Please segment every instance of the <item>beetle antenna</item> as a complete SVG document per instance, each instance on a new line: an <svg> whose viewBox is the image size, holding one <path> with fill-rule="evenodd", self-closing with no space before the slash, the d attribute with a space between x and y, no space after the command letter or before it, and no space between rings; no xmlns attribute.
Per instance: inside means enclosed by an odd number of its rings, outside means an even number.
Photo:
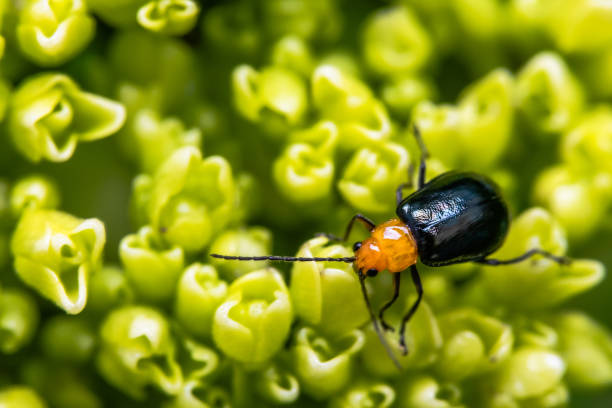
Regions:
<svg viewBox="0 0 612 408"><path fill-rule="evenodd" d="M399 371L402 371L402 367L392 350L390 346L384 337L377 320L372 310L370 302L367 293L365 285L365 275L359 270L359 279L364 299L375 331L380 341L389 357L392 361Z"/></svg>
<svg viewBox="0 0 612 408"><path fill-rule="evenodd" d="M215 258L227 260L250 261L260 261L265 260L287 262L310 262L308 261L322 262L326 261L331 262L340 262L351 263L355 261L355 257L300 257L278 256L234 256L215 254L210 254L210 256Z"/></svg>

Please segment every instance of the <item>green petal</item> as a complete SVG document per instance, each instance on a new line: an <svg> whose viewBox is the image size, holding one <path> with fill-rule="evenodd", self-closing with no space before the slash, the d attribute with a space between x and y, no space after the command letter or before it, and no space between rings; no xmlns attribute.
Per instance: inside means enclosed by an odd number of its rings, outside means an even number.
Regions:
<svg viewBox="0 0 612 408"><path fill-rule="evenodd" d="M360 382L351 387L341 394L333 398L329 404L329 408L387 408L392 407L396 399L396 393L393 387L381 382Z"/></svg>
<svg viewBox="0 0 612 408"><path fill-rule="evenodd" d="M361 331L355 330L336 337L328 338L322 336L313 329L306 327L297 331L295 338L295 345L292 349L296 374L305 393L317 400L322 400L330 397L350 383L354 369L354 355L361 350L365 342L365 337Z"/></svg>
<svg viewBox="0 0 612 408"><path fill-rule="evenodd" d="M199 13L199 7L197 2L190 0L155 0L149 2L141 7L138 11L137 16L137 20L140 25L148 30L170 35L183 35L192 30L196 23Z"/></svg>
<svg viewBox="0 0 612 408"><path fill-rule="evenodd" d="M24 407L33 408L46 408L47 406L45 403L33 389L23 386L12 386L0 389L0 405L4 408L20 408Z"/></svg>
<svg viewBox="0 0 612 408"><path fill-rule="evenodd" d="M10 199L11 212L16 219L28 208L53 209L59 208L60 198L57 184L47 177L35 175L37 176L29 176L22 178L11 188Z"/></svg>
<svg viewBox="0 0 612 408"><path fill-rule="evenodd" d="M378 10L368 21L364 32L363 51L368 66L378 74L391 76L400 73L412 72L421 68L427 61L431 52L431 44L427 33L410 8L400 6Z"/></svg>
<svg viewBox="0 0 612 408"><path fill-rule="evenodd" d="M335 171L335 167L332 158L324 154L310 145L301 143L296 143L288 146L274 162L273 174L279 190L290 200L299 203L315 202L329 196L331 189Z"/></svg>
<svg viewBox="0 0 612 408"><path fill-rule="evenodd" d="M227 283L220 280L214 267L197 263L194 263L185 269L179 280L175 306L175 314L179 322L191 333L199 338L209 338L212 330L212 324L215 311L227 296Z"/></svg>
<svg viewBox="0 0 612 408"><path fill-rule="evenodd" d="M461 389L457 386L451 383L439 383L435 378L423 374L410 378L401 385L402 393L399 406L402 408L462 408L466 406L461 403Z"/></svg>
<svg viewBox="0 0 612 408"><path fill-rule="evenodd" d="M260 396L270 403L275 404L291 404L296 402L300 394L300 384L295 376L290 372L273 363L272 365L261 372L257 374L256 383L254 386Z"/></svg>
<svg viewBox="0 0 612 408"><path fill-rule="evenodd" d="M65 62L77 54L86 47L93 37L95 29L95 20L86 13L85 3L81 1L71 1L67 0L50 2L43 0L28 0L21 10L16 32L21 51L34 62L44 66L56 66Z"/></svg>
<svg viewBox="0 0 612 408"><path fill-rule="evenodd" d="M336 262L298 262L293 265L291 274L290 287L291 298L296 315L309 325L316 327L322 333L333 337L346 333L360 326L368 320L368 313L362 298L358 295L360 291L357 275L349 264ZM299 250L295 256L302 257L344 257L352 255L346 248L340 245L328 245L328 239L324 237L318 237L307 241Z"/></svg>
<svg viewBox="0 0 612 408"><path fill-rule="evenodd" d="M65 213L47 210L29 210L22 216L13 235L11 247L15 260L15 268L20 278L26 283L70 314L80 313L86 305L89 276L98 266L105 241L105 231L103 223L96 219L81 220Z"/></svg>
<svg viewBox="0 0 612 408"><path fill-rule="evenodd" d="M32 340L39 322L39 314L37 306L34 300L26 293L20 290L10 289L3 289L0 293L0 350L5 354L12 354L18 351Z"/></svg>
<svg viewBox="0 0 612 408"><path fill-rule="evenodd" d="M342 177L338 183L338 187L343 197L355 208L361 211L378 213L391 212L395 206L393 198L398 185L407 182L410 157L406 149L401 145L389 142L373 147L363 148L356 152L345 169Z"/></svg>
<svg viewBox="0 0 612 408"><path fill-rule="evenodd" d="M498 320L480 313L476 310L464 309L458 309L439 316L440 325L444 339L444 345L436 369L441 378L451 381L459 381L467 377L496 369L511 354L514 341L512 330L509 326Z"/></svg>
<svg viewBox="0 0 612 408"><path fill-rule="evenodd" d="M154 309L147 307L130 306L113 310L101 325L100 332L101 347L97 357L97 364L100 374L110 383L125 393L135 398L141 399L145 396L144 387L148 385L154 385L167 394L178 394L183 380L180 367L175 359L175 345L169 330L169 324L165 317Z"/></svg>
<svg viewBox="0 0 612 408"><path fill-rule="evenodd" d="M249 363L260 363L266 361L281 349L288 335L292 317L292 310L288 291L282 278L276 270L270 268L251 272L234 281L229 288L228 298L216 309L213 325L213 338L217 346L228 356L239 361Z"/></svg>
<svg viewBox="0 0 612 408"><path fill-rule="evenodd" d="M181 248L176 246L167 246L163 244L150 226L145 226L136 234L132 234L123 238L119 246L119 255L125 270L126 276L131 285L138 296L151 302L162 302L170 299L174 294L179 277L184 265L184 254Z"/></svg>
<svg viewBox="0 0 612 408"><path fill-rule="evenodd" d="M536 129L546 133L563 131L575 121L582 108L584 97L580 86L563 60L556 53L544 52L534 56L517 75L517 95L519 108Z"/></svg>
<svg viewBox="0 0 612 408"><path fill-rule="evenodd" d="M567 380L571 386L581 389L597 389L608 386L612 383L612 336L608 330L584 314L575 312L562 314L554 318L553 323L559 334L560 343L559 350L567 366Z"/></svg>

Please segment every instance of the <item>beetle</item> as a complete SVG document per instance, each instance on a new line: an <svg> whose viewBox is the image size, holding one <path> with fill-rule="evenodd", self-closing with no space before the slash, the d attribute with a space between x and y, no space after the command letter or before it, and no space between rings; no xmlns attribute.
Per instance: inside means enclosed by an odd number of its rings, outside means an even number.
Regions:
<svg viewBox="0 0 612 408"><path fill-rule="evenodd" d="M506 237L510 222L509 211L498 186L486 176L471 172L457 171L446 172L426 182L426 160L429 155L418 128L414 125L412 129L421 153L416 191L403 198L404 189L412 187L412 166L409 170L409 181L399 186L396 191L396 213L397 217L378 225L362 214L354 215L347 226L343 239L327 233L321 234L332 240L347 242L355 222L363 224L370 233L369 237L353 245L354 256L345 258L266 256L231 256L211 254L215 258L231 260L265 260L294 262L317 261L335 261L351 263L359 278L364 299L376 333L396 366L402 368L385 340L378 324L379 319L384 330L393 331L392 327L384 320L384 313L399 297L400 273L409 270L418 296L402 319L399 330L399 345L404 355L408 352L405 342L405 327L418 308L424 293L416 263L418 259L425 265L437 267L458 263L473 262L494 266L518 263L538 254L560 264L569 264L569 258L555 255L540 249L532 249L514 258L503 260L488 257L502 245ZM376 276L385 269L393 275L393 294L391 299L383 305L378 314L378 320L372 310L364 282L366 278Z"/></svg>

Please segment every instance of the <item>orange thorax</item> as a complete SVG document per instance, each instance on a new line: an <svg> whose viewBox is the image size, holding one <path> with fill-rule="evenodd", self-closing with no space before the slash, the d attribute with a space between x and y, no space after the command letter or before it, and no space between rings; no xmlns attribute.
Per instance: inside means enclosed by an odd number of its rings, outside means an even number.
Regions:
<svg viewBox="0 0 612 408"><path fill-rule="evenodd" d="M380 272L386 269L391 273L401 272L417 262L417 250L416 243L408 227L398 219L392 219L378 226L371 232L371 236L362 242L362 246L355 254L356 258L355 263L358 270L362 270L364 273L370 269L375 269Z"/></svg>

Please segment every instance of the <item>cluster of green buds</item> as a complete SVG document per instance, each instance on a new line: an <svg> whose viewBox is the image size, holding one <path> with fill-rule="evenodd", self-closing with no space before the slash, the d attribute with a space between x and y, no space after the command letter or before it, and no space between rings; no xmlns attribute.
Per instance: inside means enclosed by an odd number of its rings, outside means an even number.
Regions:
<svg viewBox="0 0 612 408"><path fill-rule="evenodd" d="M610 265L612 177L612 12L604 1L399 0L385 3L332 0L275 0L219 2L192 0L0 0L0 205L0 408L99 408L105 406L180 408L322 407L337 408L544 408L608 406L612 403L612 339L606 264ZM507 238L492 257L508 260L535 248L573 259L563 266L539 255L516 264L496 266L468 263L435 268L420 265L425 296L404 333L408 353L403 355L396 331L416 298L409 275L401 274L401 293L384 318L396 330L377 334L362 294L359 278L350 262L308 262L280 265L267 260L238 261L214 258L210 254L253 257L275 254L328 258L351 258L353 240L342 242L316 232L341 233L352 215L362 213L379 222L394 216L397 186L406 185L404 196L416 190L420 153L414 131L418 127L428 151L426 180L450 170L475 171L498 183L513 216ZM391 274L384 272L364 284L375 313L390 300L394 288Z"/></svg>

